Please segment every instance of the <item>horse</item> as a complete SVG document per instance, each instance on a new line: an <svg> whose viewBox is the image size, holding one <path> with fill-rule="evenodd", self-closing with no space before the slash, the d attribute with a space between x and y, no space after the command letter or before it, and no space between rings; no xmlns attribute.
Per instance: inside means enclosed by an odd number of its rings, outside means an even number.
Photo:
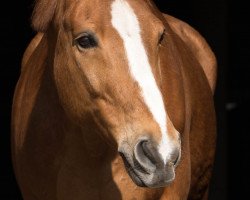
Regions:
<svg viewBox="0 0 250 200"><path fill-rule="evenodd" d="M77 199L95 200L100 199L117 200L121 199L162 200L207 199L214 160L216 137L215 113L213 99L216 82L216 57L203 37L194 29L186 23L174 17L160 12L152 0L37 0L33 11L32 26L37 33L24 53L20 77L15 90L12 113L12 159L16 178L24 199L60 200Z"/></svg>

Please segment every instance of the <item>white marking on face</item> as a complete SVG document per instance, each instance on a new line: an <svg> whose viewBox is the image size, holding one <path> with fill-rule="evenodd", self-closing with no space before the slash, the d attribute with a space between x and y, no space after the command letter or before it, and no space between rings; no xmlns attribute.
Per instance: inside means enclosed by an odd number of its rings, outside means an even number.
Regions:
<svg viewBox="0 0 250 200"><path fill-rule="evenodd" d="M167 134L166 114L163 99L160 91L157 85L153 75L147 54L143 44L139 22L136 15L130 5L124 0L114 0L111 7L112 23L113 26L119 34L123 41L126 53L131 74L135 81L139 84L141 91L141 95L153 116L155 120L158 124L160 128L162 134L162 138L159 147L159 152L164 162L170 157L173 147L171 140Z"/></svg>

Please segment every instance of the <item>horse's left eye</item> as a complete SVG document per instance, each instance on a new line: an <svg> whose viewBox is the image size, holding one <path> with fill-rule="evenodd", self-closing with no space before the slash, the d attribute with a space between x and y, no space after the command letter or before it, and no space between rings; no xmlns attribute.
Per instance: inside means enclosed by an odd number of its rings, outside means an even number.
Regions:
<svg viewBox="0 0 250 200"><path fill-rule="evenodd" d="M159 38L158 44L161 44L164 39L165 35L165 29L161 34Z"/></svg>
<svg viewBox="0 0 250 200"><path fill-rule="evenodd" d="M87 34L89 35L84 35L76 39L76 42L79 47L85 49L93 48L97 46L97 42L93 35Z"/></svg>

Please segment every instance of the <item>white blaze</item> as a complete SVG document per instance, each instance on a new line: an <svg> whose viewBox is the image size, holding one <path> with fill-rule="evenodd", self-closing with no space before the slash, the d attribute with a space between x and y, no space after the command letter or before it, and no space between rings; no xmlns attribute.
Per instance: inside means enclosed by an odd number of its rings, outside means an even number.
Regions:
<svg viewBox="0 0 250 200"><path fill-rule="evenodd" d="M145 49L143 43L141 36L141 31L139 23L136 15L130 5L124 0L114 0L111 7L112 23L113 26L119 34L123 41L126 53L131 74L134 79L139 85L141 90L141 94L145 102L153 116L155 120L158 124L161 130L162 136L161 142L159 145L159 151L165 163L168 157L170 156L172 148L172 144L167 132L166 114L163 99L161 93L157 85L152 72L147 54Z"/></svg>

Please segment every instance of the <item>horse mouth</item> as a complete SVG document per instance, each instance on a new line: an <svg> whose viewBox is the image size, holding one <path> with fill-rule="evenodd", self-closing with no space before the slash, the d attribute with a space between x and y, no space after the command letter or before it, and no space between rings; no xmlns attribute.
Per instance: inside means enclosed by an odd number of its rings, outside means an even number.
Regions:
<svg viewBox="0 0 250 200"><path fill-rule="evenodd" d="M132 179L136 184L137 185L141 187L147 187L141 178L136 172L135 170L129 162L127 158L124 154L120 152L121 153L119 153L122 158L123 161L127 172L130 176Z"/></svg>
<svg viewBox="0 0 250 200"><path fill-rule="evenodd" d="M144 166L139 163L134 156L130 156L124 152L119 152L125 166L125 168L128 174L132 180L137 186L141 187L156 188L165 187L173 182L175 178L175 166L173 165L165 165L162 163L158 163L157 161L156 166L154 170L150 164L149 167Z"/></svg>

